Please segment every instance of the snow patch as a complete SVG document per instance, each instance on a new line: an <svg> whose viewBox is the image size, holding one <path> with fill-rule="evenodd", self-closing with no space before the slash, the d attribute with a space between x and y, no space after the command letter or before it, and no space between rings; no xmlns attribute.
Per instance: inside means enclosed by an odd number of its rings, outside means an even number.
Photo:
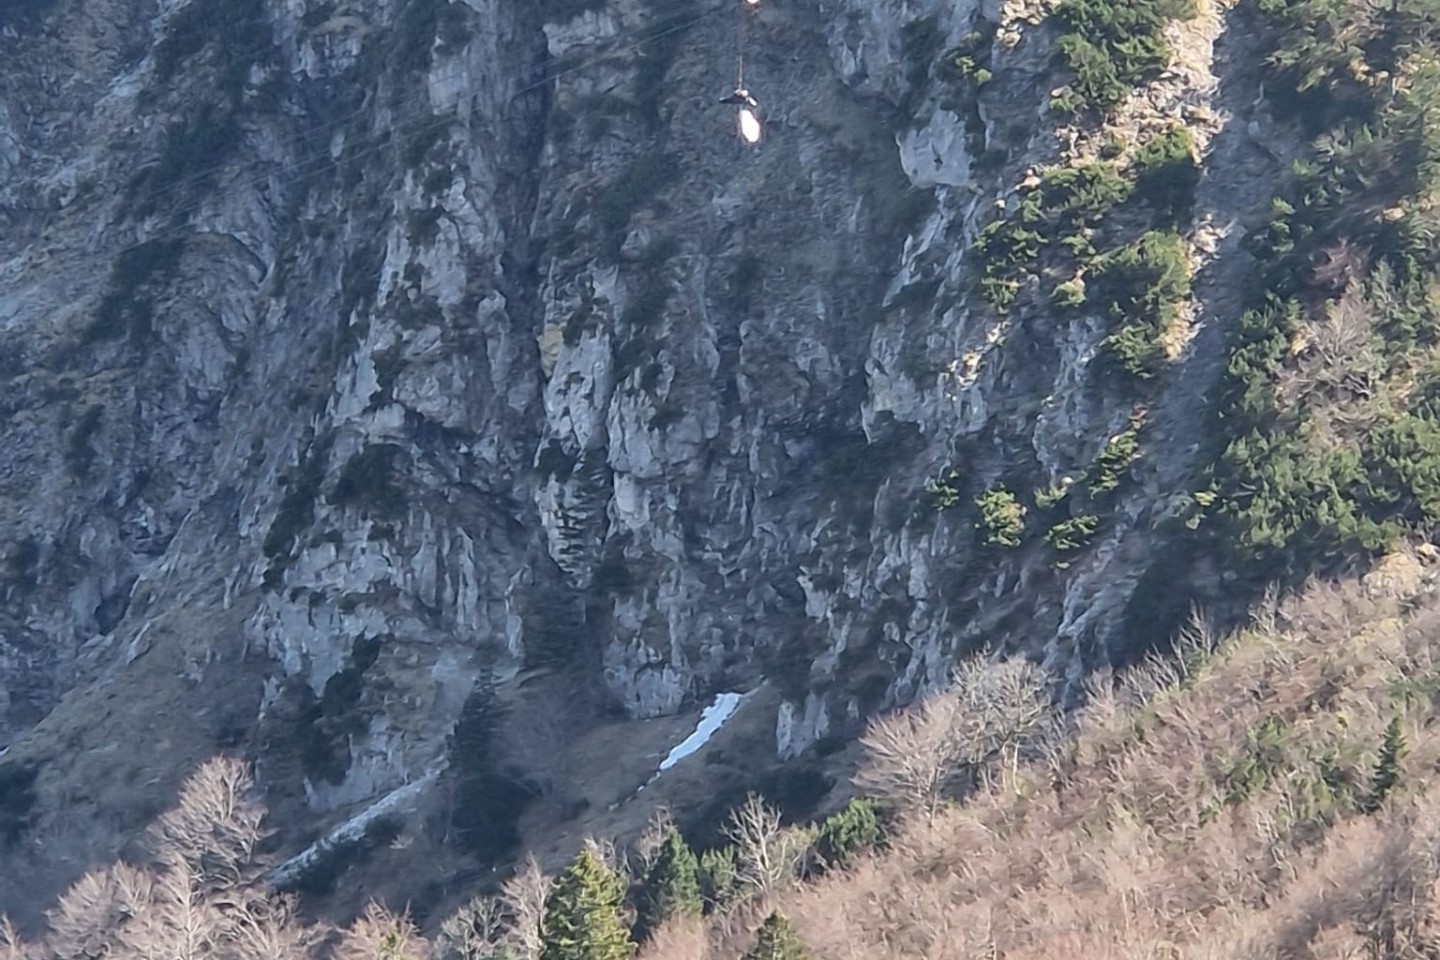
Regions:
<svg viewBox="0 0 1440 960"><path fill-rule="evenodd" d="M734 713L744 698L743 694L729 692L718 694L712 703L704 709L694 731L669 752L649 781L637 788L636 793L641 792L664 772L703 747Z"/></svg>
<svg viewBox="0 0 1440 960"><path fill-rule="evenodd" d="M272 886L279 889L289 888L322 860L326 854L344 846L363 840L370 825L385 815L412 811L415 803L436 780L443 769L443 763L432 768L420 779L397 788L357 816L347 821L298 855L283 863L272 871L268 879Z"/></svg>
<svg viewBox="0 0 1440 960"><path fill-rule="evenodd" d="M671 768L681 760L699 750L723 725L736 710L742 699L742 695L737 693L722 693L717 696L711 705L705 708L695 730L687 738L674 748L658 767L657 775Z"/></svg>

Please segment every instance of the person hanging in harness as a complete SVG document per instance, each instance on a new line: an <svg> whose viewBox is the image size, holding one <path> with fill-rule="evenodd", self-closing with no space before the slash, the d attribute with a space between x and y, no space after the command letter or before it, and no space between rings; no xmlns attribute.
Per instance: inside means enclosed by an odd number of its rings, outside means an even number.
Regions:
<svg viewBox="0 0 1440 960"><path fill-rule="evenodd" d="M745 106L754 111L759 109L758 101L742 86L736 88L731 94L719 100L720 104Z"/></svg>
<svg viewBox="0 0 1440 960"><path fill-rule="evenodd" d="M758 8L760 0L740 0L739 21L737 35L737 81L733 92L719 100L720 105L737 105L737 130L741 139L751 145L758 144L763 135L763 129L759 116L759 102L749 91L745 82L745 57L747 13Z"/></svg>

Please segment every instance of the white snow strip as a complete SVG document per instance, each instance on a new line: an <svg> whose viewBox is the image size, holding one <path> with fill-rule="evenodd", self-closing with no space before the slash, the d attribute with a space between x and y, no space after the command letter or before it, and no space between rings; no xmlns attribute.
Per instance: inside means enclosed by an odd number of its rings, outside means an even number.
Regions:
<svg viewBox="0 0 1440 960"><path fill-rule="evenodd" d="M301 853L278 866L269 876L269 882L275 887L283 889L298 879L328 851L363 839L369 825L386 814L399 811L411 801L416 800L438 777L440 769L432 769L419 779L396 789L355 817L341 825Z"/></svg>
<svg viewBox="0 0 1440 960"><path fill-rule="evenodd" d="M705 745L737 709L742 699L741 694L731 692L717 695L712 704L704 709L695 730L684 740L670 751L667 757L660 763L656 775L669 769L686 757L692 755Z"/></svg>

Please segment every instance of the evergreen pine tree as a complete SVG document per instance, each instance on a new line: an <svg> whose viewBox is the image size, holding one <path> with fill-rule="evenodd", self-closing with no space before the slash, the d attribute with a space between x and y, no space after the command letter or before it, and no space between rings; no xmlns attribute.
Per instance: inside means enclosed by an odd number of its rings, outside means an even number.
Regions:
<svg viewBox="0 0 1440 960"><path fill-rule="evenodd" d="M1387 727L1373 776L1370 793L1363 806L1367 813L1378 809L1382 802L1398 781L1400 773L1399 762L1405 750L1404 737L1399 716L1394 716Z"/></svg>
<svg viewBox="0 0 1440 960"><path fill-rule="evenodd" d="M859 853L876 845L881 839L882 831L875 806L871 800L859 798L851 800L845 808L830 817L823 823L817 842L817 850L825 866L843 866Z"/></svg>
<svg viewBox="0 0 1440 960"><path fill-rule="evenodd" d="M776 911L771 913L759 929L757 933L755 944L745 956L743 960L808 960L808 956L789 923L780 912Z"/></svg>
<svg viewBox="0 0 1440 960"><path fill-rule="evenodd" d="M581 852L561 876L547 900L542 929L540 960L628 960L633 949L622 915L624 883L588 848Z"/></svg>
<svg viewBox="0 0 1440 960"><path fill-rule="evenodd" d="M696 857L678 831L672 830L666 835L655 861L646 875L639 899L636 932L637 939L644 940L665 921L678 916L699 917L702 911L702 905L698 875L699 870Z"/></svg>
<svg viewBox="0 0 1440 960"><path fill-rule="evenodd" d="M735 848L727 847L705 851L699 858L699 876L704 900L714 909L724 909L735 899L737 866Z"/></svg>

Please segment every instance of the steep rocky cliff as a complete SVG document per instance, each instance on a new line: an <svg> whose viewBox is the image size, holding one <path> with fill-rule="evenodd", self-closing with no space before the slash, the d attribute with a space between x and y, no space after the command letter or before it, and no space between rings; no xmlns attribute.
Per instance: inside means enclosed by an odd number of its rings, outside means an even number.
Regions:
<svg viewBox="0 0 1440 960"><path fill-rule="evenodd" d="M0 10L0 301L5 387L0 512L0 722L14 859L80 836L68 869L118 848L197 758L227 748L248 752L286 820L285 854L378 803L481 782L487 811L501 764L487 758L491 706L505 704L520 769L602 717L659 718L697 709L720 691L766 690L767 753L792 759L941 680L955 656L986 644L1035 656L1069 683L1160 638L1215 576L1171 543L1203 465L1205 414L1246 269L1238 239L1266 213L1288 136L1265 111L1245 30L1222 3L1167 26L1171 65L1148 72L1105 124L1066 117L1047 9L985 0L765 0L748 29L748 80L765 107L767 140L745 149L718 98L733 85L737 12L733 0L338 0L24 0ZM1009 279L990 270L976 243L1052 185L1054 171L1143 167L1138 149L1182 123L1201 174L1175 227L1192 282L1143 378L1113 364L1115 321L1102 309L1061 302L1064 264ZM1138 234L1123 216L1107 230L1120 243Z"/></svg>

